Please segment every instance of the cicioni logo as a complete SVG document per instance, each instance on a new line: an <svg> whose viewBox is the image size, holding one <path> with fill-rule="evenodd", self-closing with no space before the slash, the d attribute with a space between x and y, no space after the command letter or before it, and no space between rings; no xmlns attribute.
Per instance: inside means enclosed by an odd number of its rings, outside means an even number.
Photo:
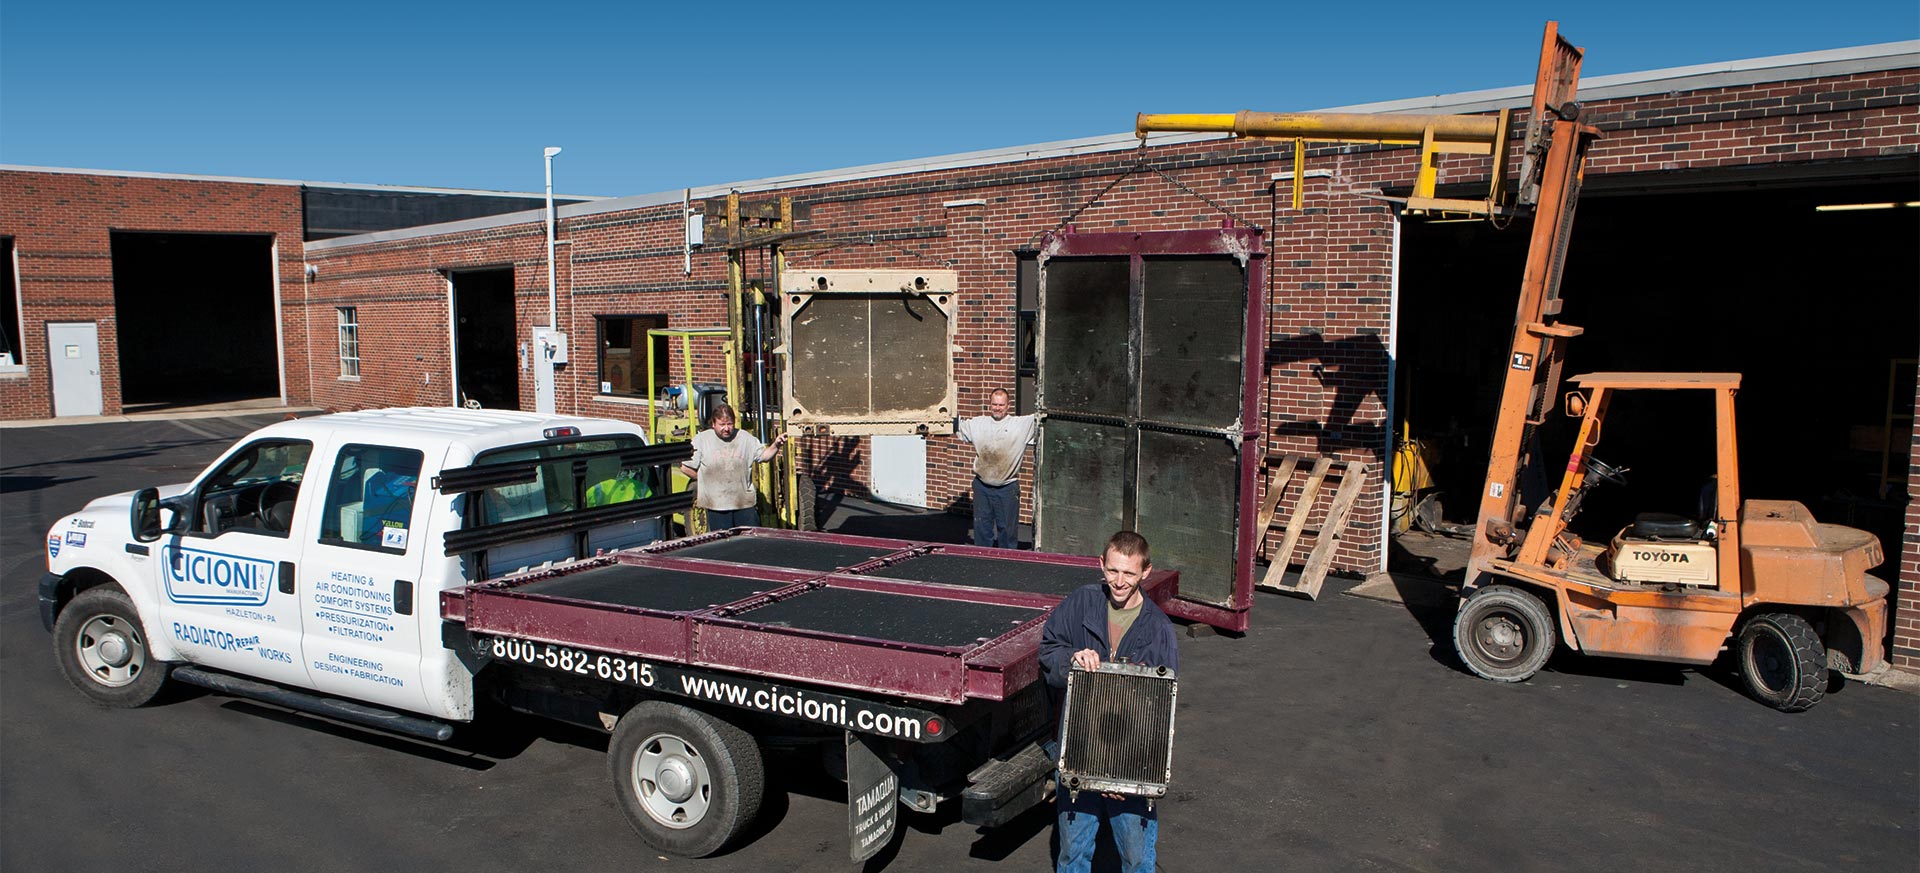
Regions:
<svg viewBox="0 0 1920 873"><path fill-rule="evenodd" d="M275 584L276 569L273 562L214 552L168 546L163 549L165 565L165 584L169 600L175 602L232 605L265 605Z"/></svg>

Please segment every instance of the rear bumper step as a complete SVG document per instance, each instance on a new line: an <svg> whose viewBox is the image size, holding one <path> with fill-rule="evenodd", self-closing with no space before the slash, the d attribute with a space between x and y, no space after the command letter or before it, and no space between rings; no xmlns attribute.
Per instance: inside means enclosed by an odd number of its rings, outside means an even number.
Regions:
<svg viewBox="0 0 1920 873"><path fill-rule="evenodd" d="M451 724L352 702L289 689L278 686L191 666L174 668L170 676L180 681L230 695L259 700L299 711L394 733L440 742L449 741L455 730Z"/></svg>
<svg viewBox="0 0 1920 873"><path fill-rule="evenodd" d="M968 777L969 785L962 794L962 821L979 826L994 827L1007 823L1046 798L1048 782L1056 767L1056 763L1037 740L1026 744L1008 758L992 760L975 769Z"/></svg>

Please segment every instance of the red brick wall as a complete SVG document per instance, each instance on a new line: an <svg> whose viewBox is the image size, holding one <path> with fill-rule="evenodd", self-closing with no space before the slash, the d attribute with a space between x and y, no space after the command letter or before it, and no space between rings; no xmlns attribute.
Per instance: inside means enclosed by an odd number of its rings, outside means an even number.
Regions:
<svg viewBox="0 0 1920 873"><path fill-rule="evenodd" d="M1270 300L1265 423L1266 449L1368 462L1371 470L1336 561L1339 568L1364 573L1380 566L1390 341L1394 215L1375 195L1411 182L1415 155L1403 148L1331 147L1311 151L1307 168L1332 174L1307 179L1305 209L1292 210L1285 182L1275 191L1270 178L1292 168L1291 144L1212 141L1151 149L1153 164L1246 223L1269 227ZM792 255L798 268L941 267L960 272L959 412L974 414L992 388L1014 384L1015 249L1030 244L1135 164L1134 152L1108 152L845 181L748 195L788 194L814 208L809 226L840 246ZM1794 82L1731 87L1589 103L1584 117L1607 132L1592 152L1588 172L1599 175L1920 153L1920 71L1900 70ZM643 408L594 400L593 313L669 311L676 326L724 325L725 254L696 253L691 277L681 274L679 204L564 220L560 301L575 343L561 410L641 420ZM456 263L515 263L524 326L545 319L538 222L510 228L314 252L322 271L315 299L350 300L426 294L440 281L430 271ZM1079 231L1195 229L1218 226L1221 212L1151 172L1124 178L1075 220ZM818 482L858 493L868 471L867 441L832 438L807 440L805 458ZM442 298L428 352L402 340L400 375L369 363L361 391L391 391L378 402L412 401L423 370L446 346ZM966 501L971 452L953 437L935 437L927 444L929 505L948 506ZM1902 574L1905 591L1898 618L1912 647L1920 612L1911 608L1919 534L1909 530ZM1486 161L1449 156L1441 165L1442 184L1485 181ZM363 338L363 357L394 354Z"/></svg>
<svg viewBox="0 0 1920 873"><path fill-rule="evenodd" d="M276 244L287 386L290 403L306 403L306 332L301 308L303 239L300 189L291 185L0 170L0 235L13 236L18 259L25 373L0 373L0 419L42 418L52 416L45 324L51 321L92 321L99 326L104 415L121 412L118 353L119 325L115 316L110 231L206 232L271 234Z"/></svg>
<svg viewBox="0 0 1920 873"><path fill-rule="evenodd" d="M1895 610L1891 618L1893 639L1889 657L1894 666L1920 671L1920 499L1912 499L1920 496L1920 429L1916 429L1910 444L1908 489L1909 501L1905 515L1904 547L1897 559ZM1916 409L1920 409L1920 385L1916 385ZM1877 573L1888 573L1887 568L1883 566Z"/></svg>

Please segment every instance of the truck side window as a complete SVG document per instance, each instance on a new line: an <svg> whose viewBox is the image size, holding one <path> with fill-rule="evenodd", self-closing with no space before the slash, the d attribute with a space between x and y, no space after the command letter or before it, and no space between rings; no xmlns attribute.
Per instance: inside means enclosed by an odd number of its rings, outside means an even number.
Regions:
<svg viewBox="0 0 1920 873"><path fill-rule="evenodd" d="M350 443L341 449L329 480L319 539L320 543L384 551L398 555L408 549L412 509L424 454L418 450Z"/></svg>
<svg viewBox="0 0 1920 873"><path fill-rule="evenodd" d="M491 450L481 453L475 463L539 460L532 482L486 488L481 495L483 524L492 524L560 514L582 509L647 498L656 493L657 487L651 468L624 468L616 458L600 457L586 460L579 483L575 481L575 456L643 445L640 438L626 434L568 442L535 444Z"/></svg>
<svg viewBox="0 0 1920 873"><path fill-rule="evenodd" d="M313 446L309 441L258 441L239 450L202 483L199 489L196 532L218 535L232 529L283 537L288 535L300 491L300 485Z"/></svg>

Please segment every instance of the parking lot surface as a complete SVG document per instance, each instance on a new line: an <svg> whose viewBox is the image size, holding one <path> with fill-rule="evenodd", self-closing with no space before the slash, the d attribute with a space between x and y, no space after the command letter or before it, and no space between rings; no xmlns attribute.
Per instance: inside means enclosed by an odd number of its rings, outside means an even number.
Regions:
<svg viewBox="0 0 1920 873"><path fill-rule="evenodd" d="M1411 606L1345 596L1337 579L1318 603L1261 594L1247 635L1183 637L1173 794L1160 808L1163 871L1316 870L1821 870L1914 871L1920 862L1920 698L1889 689L1848 684L1808 713L1784 715L1743 697L1728 671L1560 656L1532 682L1502 686L1469 676L1451 657L1449 606ZM178 688L143 710L95 708L61 679L34 600L49 523L98 495L191 478L233 440L272 419L254 417L15 429L0 432L0 863L6 870L618 870L690 868L719 871L847 870L843 789L810 761L781 759L756 838L726 855L699 861L660 858L628 831L607 785L604 738L526 719L462 733L448 746L395 738L244 700ZM990 833L943 816L902 815L902 836L871 866L897 870L1050 869L1050 815L1044 809ZM850 500L834 506L827 523L850 532L956 539L965 520L886 513Z"/></svg>

